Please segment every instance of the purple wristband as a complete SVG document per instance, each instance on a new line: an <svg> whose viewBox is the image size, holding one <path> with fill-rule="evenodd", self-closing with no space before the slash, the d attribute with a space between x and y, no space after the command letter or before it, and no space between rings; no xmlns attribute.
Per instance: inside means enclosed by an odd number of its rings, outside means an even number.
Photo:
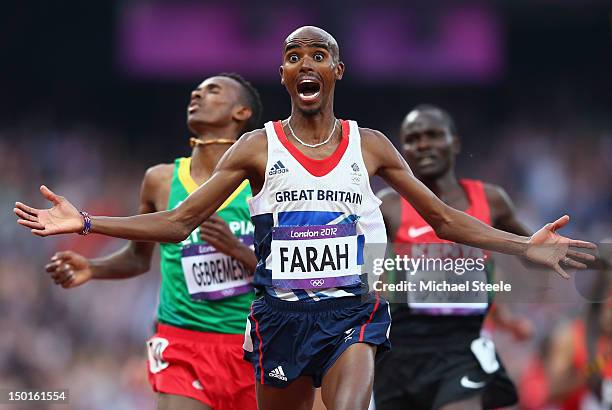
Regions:
<svg viewBox="0 0 612 410"><path fill-rule="evenodd" d="M89 234L91 232L92 226L92 221L90 216L87 212L83 211L78 212L82 215L84 222L83 230L79 233L79 234L84 236Z"/></svg>

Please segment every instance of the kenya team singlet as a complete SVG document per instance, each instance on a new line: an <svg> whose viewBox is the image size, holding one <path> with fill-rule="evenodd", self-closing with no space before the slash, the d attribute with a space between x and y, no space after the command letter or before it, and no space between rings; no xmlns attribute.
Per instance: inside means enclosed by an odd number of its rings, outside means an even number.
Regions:
<svg viewBox="0 0 612 410"><path fill-rule="evenodd" d="M460 301L436 303L422 303L422 301L409 301L408 306L396 309L393 315L394 325L391 334L403 341L446 340L449 333L454 336L466 334L468 339L477 337L491 302L490 295L480 295L485 299L478 303L474 303L474 294L465 292L470 297L468 303L460 303ZM466 278L467 274L472 279L488 282L492 269L492 264L485 251L440 239L409 202L401 198L401 224L395 236L396 252L402 254L410 253L441 258L472 258L485 257L484 271L466 272L457 278ZM469 208L464 212L491 226L490 210L482 181L461 179L460 183L468 199ZM423 272L424 278L431 277L439 272Z"/></svg>
<svg viewBox="0 0 612 410"><path fill-rule="evenodd" d="M365 243L386 244L386 232L379 206L380 201L371 190L368 172L363 161L359 129L355 121L342 121L342 138L335 152L327 158L320 160L310 158L301 153L287 138L280 122L269 122L265 124L268 146L268 153L265 180L261 191L248 202L255 229L255 251L259 259L254 283L272 296L284 300L313 302L325 299L359 295L368 290L361 273Z"/></svg>
<svg viewBox="0 0 612 410"><path fill-rule="evenodd" d="M244 333L244 323L254 296L252 285L252 274L236 260L219 252L214 248L201 240L199 226L181 243L161 243L161 268L162 278L158 311L158 320L163 323L183 328L206 332L237 334ZM233 234L240 238L242 242L250 246L253 242L253 227L249 215L247 199L251 197L251 190L248 181L244 181L220 207L216 212L228 225ZM173 209L186 199L198 186L190 175L191 158L176 159L169 197L168 209Z"/></svg>

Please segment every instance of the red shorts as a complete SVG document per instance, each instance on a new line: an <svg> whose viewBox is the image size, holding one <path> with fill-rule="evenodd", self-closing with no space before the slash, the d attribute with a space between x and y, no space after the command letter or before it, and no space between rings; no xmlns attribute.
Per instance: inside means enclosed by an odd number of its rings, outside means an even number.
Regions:
<svg viewBox="0 0 612 410"><path fill-rule="evenodd" d="M220 334L188 330L158 323L156 334L147 341L149 381L154 391L169 394L189 397L201 401L215 410L257 410L253 366L243 359L243 344L244 336L240 334Z"/></svg>

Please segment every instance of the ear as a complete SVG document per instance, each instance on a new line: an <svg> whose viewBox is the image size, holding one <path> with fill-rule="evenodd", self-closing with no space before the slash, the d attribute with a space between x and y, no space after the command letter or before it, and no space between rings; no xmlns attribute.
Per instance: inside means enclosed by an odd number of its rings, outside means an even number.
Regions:
<svg viewBox="0 0 612 410"><path fill-rule="evenodd" d="M282 64L280 67L279 65L279 72L281 79L281 85L284 85L285 84L284 79L284 75L283 77L284 72Z"/></svg>
<svg viewBox="0 0 612 410"><path fill-rule="evenodd" d="M232 118L238 121L247 121L252 115L253 114L251 108L248 107L243 105L236 105L236 106L233 113Z"/></svg>
<svg viewBox="0 0 612 410"><path fill-rule="evenodd" d="M453 150L453 154L457 155L458 154L461 152L461 145L459 137L456 135L452 135L452 142Z"/></svg>
<svg viewBox="0 0 612 410"><path fill-rule="evenodd" d="M341 80L343 76L345 70L345 66L343 62L341 61L339 61L336 65L335 70L335 74L336 80Z"/></svg>

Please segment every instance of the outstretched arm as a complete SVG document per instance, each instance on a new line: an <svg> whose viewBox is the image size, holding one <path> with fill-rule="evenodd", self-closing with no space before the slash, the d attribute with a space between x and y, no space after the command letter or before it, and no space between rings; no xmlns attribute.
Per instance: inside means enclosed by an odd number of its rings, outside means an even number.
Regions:
<svg viewBox="0 0 612 410"><path fill-rule="evenodd" d="M584 264L576 260L593 260L594 256L569 249L570 246L586 248L596 248L592 243L569 239L558 235L556 231L567 224L569 217L565 216L552 223L547 225L530 237L513 234L493 228L470 216L447 205L438 198L422 183L413 175L408 165L386 137L381 132L363 129L362 140L364 155L368 168L381 177L402 196L407 199L434 230L439 238L481 248L504 253L525 256L532 261L551 267L565 278L569 277L559 263L578 268L585 268Z"/></svg>
<svg viewBox="0 0 612 410"><path fill-rule="evenodd" d="M155 244L151 242L139 242L131 241L117 252L101 258L89 259L79 253L71 251L60 251L53 256L50 263L46 265L46 269L55 283L65 288L71 288L79 286L92 279L125 279L137 276L149 270ZM161 164L151 168L147 171L141 184L140 195L139 214L151 213L156 211L156 195L162 190L162 185L172 177L172 165L166 164Z"/></svg>
<svg viewBox="0 0 612 410"><path fill-rule="evenodd" d="M139 241L170 242L178 242L184 239L199 225L210 216L239 185L247 176L247 172L253 162L254 153L259 148L251 141L260 130L240 138L237 143L224 154L210 179L202 185L175 209L147 214L127 217L92 217L92 232L115 237ZM18 202L14 210L19 218L18 223L31 229L34 234L44 236L66 233L79 233L83 228L83 219L75 207L64 198L53 193L43 185L40 193L54 205L49 209L36 209Z"/></svg>

